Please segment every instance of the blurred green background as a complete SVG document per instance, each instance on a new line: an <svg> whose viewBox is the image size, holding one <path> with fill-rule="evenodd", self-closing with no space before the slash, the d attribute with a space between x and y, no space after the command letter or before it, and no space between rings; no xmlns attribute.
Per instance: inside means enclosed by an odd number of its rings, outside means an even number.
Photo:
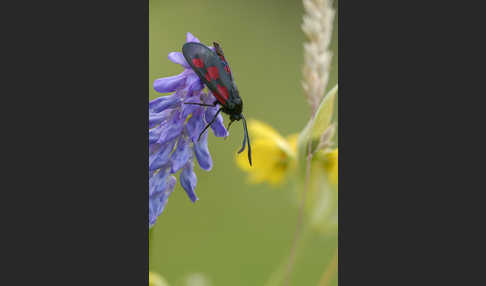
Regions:
<svg viewBox="0 0 486 286"><path fill-rule="evenodd" d="M243 130L240 122L232 125L230 137L225 140L209 136L209 147L213 160L213 168L209 173L196 167L198 180L196 192L200 200L192 204L179 184L170 197L167 206L152 230L152 239L150 247L150 270L162 274L172 286L183 285L184 276L193 273L203 273L211 282L212 286L231 285L264 285L274 271L289 254L295 233L298 211L290 183L275 189L266 184L258 185L247 185L246 174L237 168L234 161L234 155L241 145ZM150 0L149 36L150 58L149 73L150 99L161 96L152 89L153 81L158 78L175 75L181 72L182 68L166 59L169 52L180 50L185 41L187 32L191 32L202 42L209 45L216 41L220 43L229 62L244 104L245 117L265 121L285 136L300 131L309 119L309 109L301 85L301 69L303 61L303 44L305 37L301 29L303 10L301 1L268 0L264 1L247 0L175 1ZM314 234L296 261L292 274L291 285L316 285L334 253L337 245L337 238L327 238ZM332 47L333 53L332 70L328 89L337 83L337 27L337 14L335 15ZM330 285L338 285L336 276ZM226 124L228 115L223 115Z"/></svg>

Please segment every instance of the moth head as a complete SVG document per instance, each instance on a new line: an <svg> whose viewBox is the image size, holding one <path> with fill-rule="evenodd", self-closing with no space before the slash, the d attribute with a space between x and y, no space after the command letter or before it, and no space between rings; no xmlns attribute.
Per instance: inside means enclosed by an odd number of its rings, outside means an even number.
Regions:
<svg viewBox="0 0 486 286"><path fill-rule="evenodd" d="M213 42L213 45L217 54L220 56L224 56L224 55L223 51L221 47L217 42Z"/></svg>

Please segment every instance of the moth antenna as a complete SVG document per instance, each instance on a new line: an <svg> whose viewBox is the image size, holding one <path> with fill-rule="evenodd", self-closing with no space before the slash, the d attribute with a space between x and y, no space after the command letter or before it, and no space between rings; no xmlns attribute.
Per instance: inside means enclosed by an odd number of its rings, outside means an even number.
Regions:
<svg viewBox="0 0 486 286"><path fill-rule="evenodd" d="M246 141L248 141L248 158L250 166L252 166L251 152L251 148L249 134L247 128L246 120L242 114L243 123L244 127L244 139L242 148L237 152L240 153L244 150Z"/></svg>
<svg viewBox="0 0 486 286"><path fill-rule="evenodd" d="M246 126L245 121L243 121L244 123L244 136L242 146L240 150L237 152L240 153L243 151L244 151L246 144L247 139L246 132Z"/></svg>

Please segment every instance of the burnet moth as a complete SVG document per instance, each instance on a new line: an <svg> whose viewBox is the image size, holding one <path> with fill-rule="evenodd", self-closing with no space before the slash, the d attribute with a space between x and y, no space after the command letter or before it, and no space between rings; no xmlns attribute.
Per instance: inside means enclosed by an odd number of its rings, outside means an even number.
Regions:
<svg viewBox="0 0 486 286"><path fill-rule="evenodd" d="M218 43L213 43L215 51L200 43L192 42L187 42L182 48L182 52L186 60L191 67L201 80L213 94L217 100L211 105L200 103L186 103L214 107L219 103L222 107L217 112L214 117L205 127L199 136L200 137L215 120L220 112L222 111L230 116L230 122L227 129L229 129L233 121L238 121L243 118L244 136L242 146L238 153L243 152L248 140L248 157L250 165L252 165L250 139L248 133L246 121L242 113L243 104L228 64L225 58L222 50Z"/></svg>

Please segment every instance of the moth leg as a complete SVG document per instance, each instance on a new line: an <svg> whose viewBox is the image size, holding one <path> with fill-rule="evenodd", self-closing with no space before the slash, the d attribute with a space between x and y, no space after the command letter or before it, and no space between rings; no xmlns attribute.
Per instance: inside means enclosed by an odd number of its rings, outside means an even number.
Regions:
<svg viewBox="0 0 486 286"><path fill-rule="evenodd" d="M226 129L229 130L229 129L232 124L232 122L235 120L231 120L228 125Z"/></svg>
<svg viewBox="0 0 486 286"><path fill-rule="evenodd" d="M212 120L208 123L200 134L198 138L198 142L199 141L203 133L206 131L208 127L212 125L212 124L216 119L218 115L223 109L224 108L220 108L216 113Z"/></svg>
<svg viewBox="0 0 486 286"><path fill-rule="evenodd" d="M200 105L201 106L213 107L217 106L215 105L216 104L212 105L207 104L199 103L185 102L184 104Z"/></svg>
<svg viewBox="0 0 486 286"><path fill-rule="evenodd" d="M231 125L233 123L233 119L232 121L230 121L226 129L227 129L228 132ZM225 139L223 140L226 140L227 136L223 138Z"/></svg>
<svg viewBox="0 0 486 286"><path fill-rule="evenodd" d="M186 102L183 104L189 104L202 106L211 107L216 107L219 102L217 101L219 100L215 100L212 105L208 104L200 103Z"/></svg>
<svg viewBox="0 0 486 286"><path fill-rule="evenodd" d="M248 141L248 158L250 166L252 166L251 151L250 139L248 133L247 127L246 120L242 114L243 123L244 127L244 138L242 146L242 148L237 152L240 153L244 150L246 141Z"/></svg>

